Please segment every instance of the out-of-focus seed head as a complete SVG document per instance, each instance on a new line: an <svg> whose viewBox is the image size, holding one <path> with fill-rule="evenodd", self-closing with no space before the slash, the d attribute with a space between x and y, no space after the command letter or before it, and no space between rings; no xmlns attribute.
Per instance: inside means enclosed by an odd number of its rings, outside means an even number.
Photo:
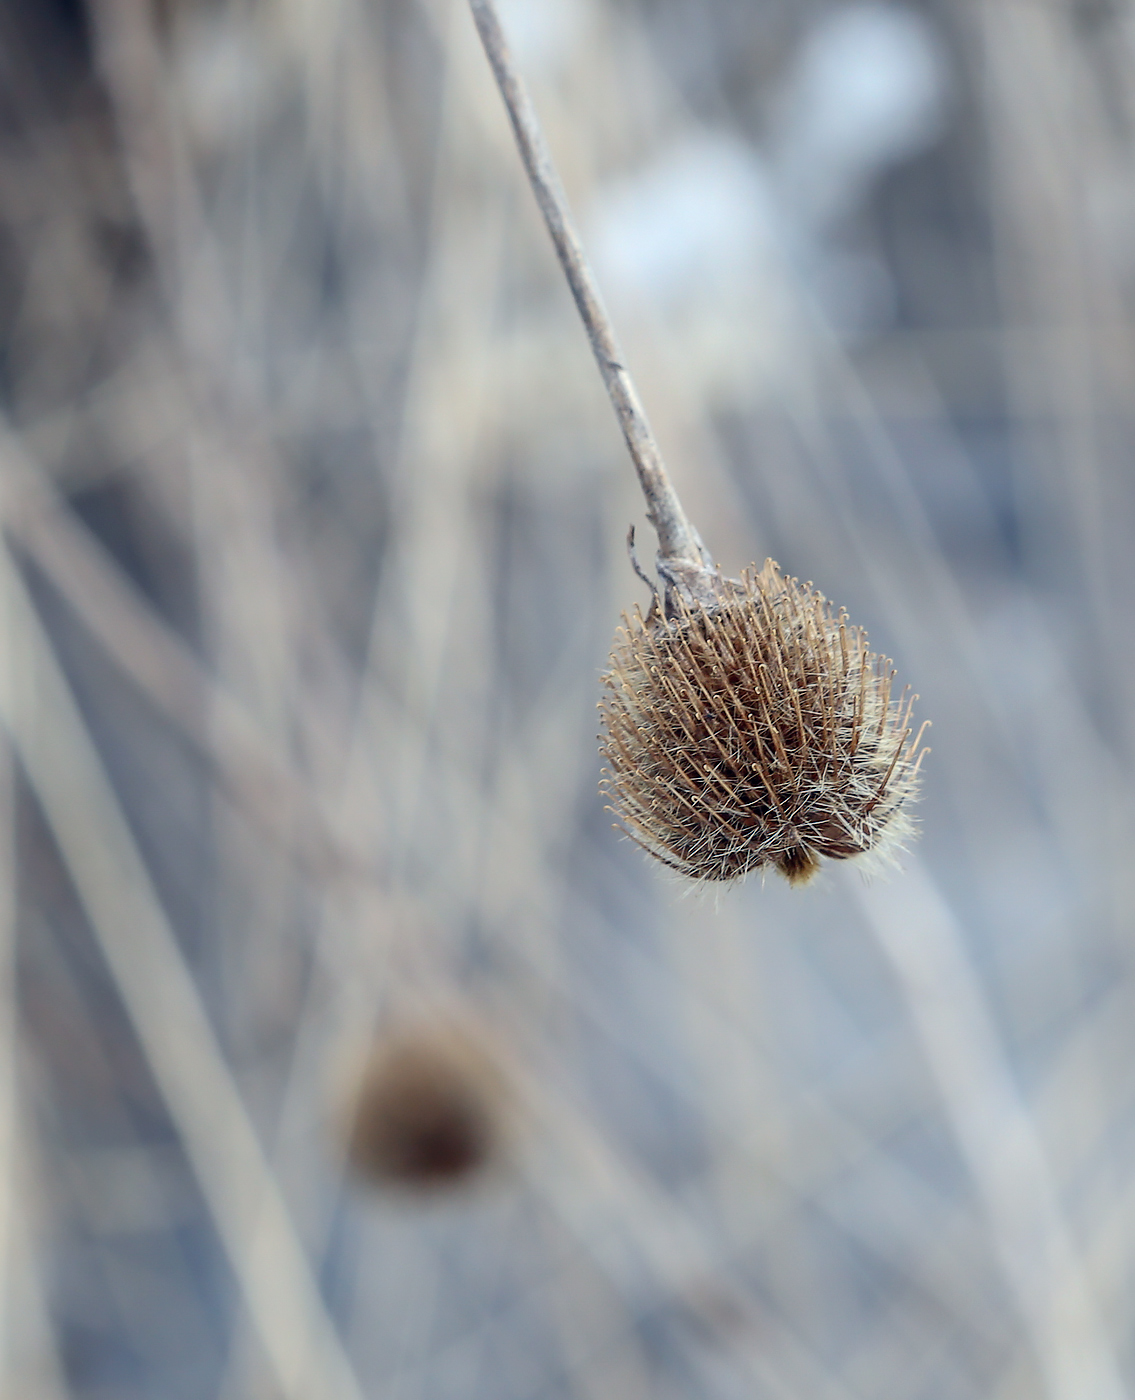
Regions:
<svg viewBox="0 0 1135 1400"><path fill-rule="evenodd" d="M915 831L908 809L916 795L925 724L916 736L910 726L914 699L907 691L893 697L891 662L868 651L866 635L808 585L782 576L772 560L738 580L720 581L708 606L671 590L666 612L628 618L616 639L600 708L603 719L604 790L627 833L660 861L696 881L730 881L771 865L796 886L815 875L822 856L837 860L871 853L884 857L902 847Z"/></svg>
<svg viewBox="0 0 1135 1400"><path fill-rule="evenodd" d="M346 1130L347 1159L357 1175L373 1184L429 1192L458 1187L481 1175L502 1156L506 1137L507 1091L498 1061L485 1038L463 1025L423 1025L379 1040L358 1077L348 1110Z"/></svg>

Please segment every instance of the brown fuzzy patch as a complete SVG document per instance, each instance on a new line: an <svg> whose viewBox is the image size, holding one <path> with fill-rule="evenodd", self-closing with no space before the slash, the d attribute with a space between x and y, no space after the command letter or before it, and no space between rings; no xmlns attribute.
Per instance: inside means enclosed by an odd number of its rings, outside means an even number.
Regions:
<svg viewBox="0 0 1135 1400"><path fill-rule="evenodd" d="M892 700L892 663L868 651L866 635L809 586L783 577L772 561L726 584L712 609L680 604L677 618L626 619L613 650L601 708L604 724L605 791L626 831L651 854L693 880L729 881L770 865L798 885L817 871L820 857L842 859L899 846L914 833L907 808L916 795L923 729L913 736L909 691Z"/></svg>
<svg viewBox="0 0 1135 1400"><path fill-rule="evenodd" d="M502 1142L502 1092L497 1071L479 1040L446 1028L424 1027L377 1045L362 1074L353 1101L347 1139L347 1158L358 1175L377 1184L431 1190L461 1185L479 1173L498 1156Z"/></svg>

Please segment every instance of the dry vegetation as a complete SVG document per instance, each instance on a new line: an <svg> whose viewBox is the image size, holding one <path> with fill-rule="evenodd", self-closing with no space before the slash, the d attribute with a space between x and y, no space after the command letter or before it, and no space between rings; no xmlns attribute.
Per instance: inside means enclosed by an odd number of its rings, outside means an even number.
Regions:
<svg viewBox="0 0 1135 1400"><path fill-rule="evenodd" d="M680 606L675 619L635 615L617 637L601 707L606 733L602 752L611 767L603 784L630 836L669 867L696 881L731 881L772 866L796 886L816 877L822 861L871 857L876 870L911 841L926 721L915 734L910 687L896 696L890 660L870 653L866 636L810 587L783 577L771 559L762 569L721 584L721 595L710 608Z"/></svg>
<svg viewBox="0 0 1135 1400"><path fill-rule="evenodd" d="M613 830L596 789L595 705L616 620L642 596L622 544L642 505L461 0L24 0L0 6L0 628L0 1395L35 1400L771 1397L777 1400L1118 1400L1135 1386L1130 1300L1135 1256L1132 784L1135 305L1135 14L1125 0L929 0L916 11L783 0L547 0L505 13L680 494L728 577L768 556L840 603L915 685L936 725L917 848L882 882L833 865L803 891L771 881L689 899ZM509 1093L509 1151L474 1192L369 1192L350 1177L334 1121L352 1054L431 1023L486 1023Z"/></svg>

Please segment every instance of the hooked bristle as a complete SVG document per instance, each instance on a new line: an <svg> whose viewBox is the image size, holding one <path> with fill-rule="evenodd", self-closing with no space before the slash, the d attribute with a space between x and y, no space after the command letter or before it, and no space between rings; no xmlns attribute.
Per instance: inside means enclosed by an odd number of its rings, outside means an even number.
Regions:
<svg viewBox="0 0 1135 1400"><path fill-rule="evenodd" d="M760 572L748 571L740 581L723 581L713 604L706 607L675 594L672 617L627 618L613 651L601 709L606 730L604 790L627 833L660 861L696 881L730 881L770 865L797 886L813 878L823 857L838 859L893 852L915 833L908 808L916 795L925 723L915 736L910 725L914 695L892 698L892 663L868 651L866 635L809 586L782 576L771 559Z"/></svg>

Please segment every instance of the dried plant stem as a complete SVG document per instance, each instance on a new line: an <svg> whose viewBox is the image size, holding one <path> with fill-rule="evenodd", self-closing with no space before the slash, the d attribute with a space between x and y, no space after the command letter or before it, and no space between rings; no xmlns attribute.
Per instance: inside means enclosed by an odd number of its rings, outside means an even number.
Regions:
<svg viewBox="0 0 1135 1400"><path fill-rule="evenodd" d="M601 372L629 446L660 546L656 567L662 583L646 616L627 623L622 642L615 644L602 712L611 807L631 836L665 864L694 880L732 880L771 864L797 885L816 874L821 858L842 859L899 848L913 832L905 806L916 797L922 731L913 737L910 702L892 698L890 662L867 651L865 632L852 628L811 585L784 578L773 561L739 580L723 578L680 504L625 366L532 107L516 71L491 0L470 0L472 13L511 120L522 160L586 328Z"/></svg>
<svg viewBox="0 0 1135 1400"><path fill-rule="evenodd" d="M678 499L629 372L581 242L534 109L520 79L499 22L494 0L470 0L471 10L510 119L524 167L591 342L594 355L629 448L647 504L647 514L658 535L661 559L687 563L698 569L713 569L713 561Z"/></svg>

